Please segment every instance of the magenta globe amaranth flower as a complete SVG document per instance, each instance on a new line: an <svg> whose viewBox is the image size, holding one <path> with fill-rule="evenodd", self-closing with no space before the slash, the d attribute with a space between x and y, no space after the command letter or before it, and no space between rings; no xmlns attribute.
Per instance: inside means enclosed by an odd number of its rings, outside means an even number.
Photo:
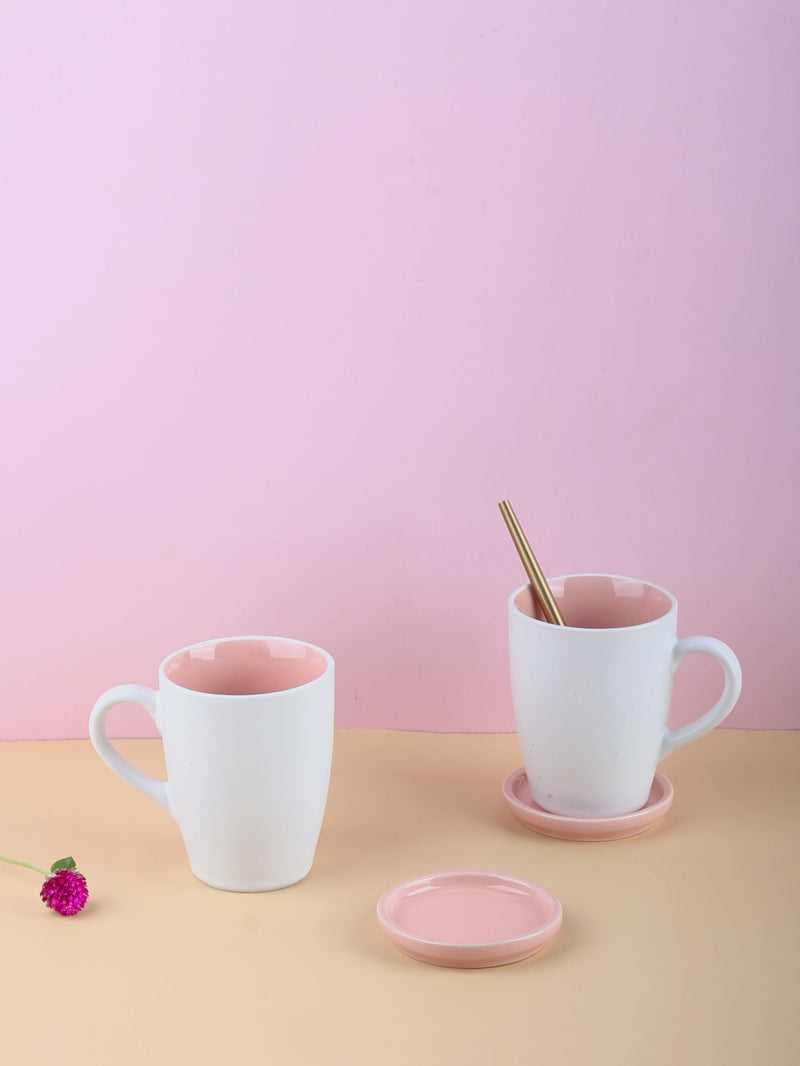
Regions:
<svg viewBox="0 0 800 1066"><path fill-rule="evenodd" d="M70 856L53 863L49 872L29 863L0 856L0 861L33 870L45 876L46 879L40 891L40 897L47 907L64 916L71 916L80 912L86 904L89 894L85 877L78 870L74 859Z"/></svg>
<svg viewBox="0 0 800 1066"><path fill-rule="evenodd" d="M86 904L88 897L88 889L85 877L75 868L73 860L73 865L69 867L60 867L43 883L40 895L46 906L65 916L69 916L79 913Z"/></svg>

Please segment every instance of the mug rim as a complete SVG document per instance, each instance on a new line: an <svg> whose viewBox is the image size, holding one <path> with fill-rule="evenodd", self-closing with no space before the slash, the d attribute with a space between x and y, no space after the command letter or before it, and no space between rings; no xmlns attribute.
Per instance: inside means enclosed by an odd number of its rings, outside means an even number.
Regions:
<svg viewBox="0 0 800 1066"><path fill-rule="evenodd" d="M320 683L332 673L335 663L333 656L323 648L311 642L298 638L282 636L257 634L247 634L216 638L208 638L174 650L163 659L158 669L159 688L168 685L185 692L211 700L226 700L249 701L280 697L290 693L298 692ZM319 675L304 683L290 687L269 692L243 693L214 693L191 688L178 682L167 676L166 669L168 664L179 655L208 646L236 642L275 642L300 645L318 653L324 658L326 663L324 671Z"/></svg>
<svg viewBox="0 0 800 1066"><path fill-rule="evenodd" d="M584 633L602 633L629 632L655 626L677 612L677 599L673 594L663 587L651 581L618 574L591 572L578 572L547 577L548 583L573 578L604 578L646 586L653 589L667 597L670 602L670 609L655 619L633 625L608 627L566 626L555 625L545 620L536 618L523 612L515 603L516 597L523 591L531 587L529 582L520 586L511 593L508 599L509 610L529 622L538 626L546 626L550 629Z"/></svg>

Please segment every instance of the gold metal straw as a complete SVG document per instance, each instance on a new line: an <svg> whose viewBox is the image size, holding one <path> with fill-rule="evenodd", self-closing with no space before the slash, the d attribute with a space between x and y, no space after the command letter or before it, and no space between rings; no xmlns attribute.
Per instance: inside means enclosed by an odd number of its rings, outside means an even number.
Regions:
<svg viewBox="0 0 800 1066"><path fill-rule="evenodd" d="M527 540L509 501L505 500L499 503L499 507L520 557L534 592L538 598L547 621L551 623L563 626L565 622L542 571Z"/></svg>

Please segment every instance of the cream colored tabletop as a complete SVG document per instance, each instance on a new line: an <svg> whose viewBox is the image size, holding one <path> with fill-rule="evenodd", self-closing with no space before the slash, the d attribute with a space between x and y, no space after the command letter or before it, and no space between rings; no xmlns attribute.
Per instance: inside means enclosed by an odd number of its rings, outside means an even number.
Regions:
<svg viewBox="0 0 800 1066"><path fill-rule="evenodd" d="M504 806L499 785L521 761L514 735L440 735L348 730L337 733L330 798L314 870L303 883L275 893L243 895L215 891L196 881L188 869L177 827L163 810L113 777L85 741L0 743L1 853L43 866L72 853L89 881L90 901L81 915L63 919L40 904L38 874L0 865L0 1061L10 1064L255 1063L277 1066L391 1066L395 1064L669 1066L797 1066L800 1047L800 734L717 730L661 764L676 789L673 808L661 822L642 836L606 843L574 843L545 838L521 826ZM539 882L560 897L565 912L561 932L541 952L521 962L491 969L455 970L414 962L387 941L376 924L375 901L395 881L442 870L468 868L503 872ZM157 774L163 765L158 741L123 741L119 749L145 770Z"/></svg>

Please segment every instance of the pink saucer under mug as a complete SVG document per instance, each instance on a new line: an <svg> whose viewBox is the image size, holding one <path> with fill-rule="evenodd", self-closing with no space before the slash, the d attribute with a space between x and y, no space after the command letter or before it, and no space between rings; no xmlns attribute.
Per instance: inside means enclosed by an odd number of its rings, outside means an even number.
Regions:
<svg viewBox="0 0 800 1066"><path fill-rule="evenodd" d="M617 816L593 818L566 816L552 813L541 808L533 799L524 767L520 767L507 776L502 785L503 796L510 809L521 822L529 828L543 835L573 841L605 841L619 839L640 834L651 828L671 808L673 797L673 785L662 773L656 771L646 804L638 810Z"/></svg>
<svg viewBox="0 0 800 1066"><path fill-rule="evenodd" d="M421 877L395 885L383 894L377 904L378 923L385 934L403 953L419 961L448 967L471 968L491 967L519 961L537 952L559 930L562 919L561 902L545 888L528 881L497 873L478 871L449 871Z"/></svg>

